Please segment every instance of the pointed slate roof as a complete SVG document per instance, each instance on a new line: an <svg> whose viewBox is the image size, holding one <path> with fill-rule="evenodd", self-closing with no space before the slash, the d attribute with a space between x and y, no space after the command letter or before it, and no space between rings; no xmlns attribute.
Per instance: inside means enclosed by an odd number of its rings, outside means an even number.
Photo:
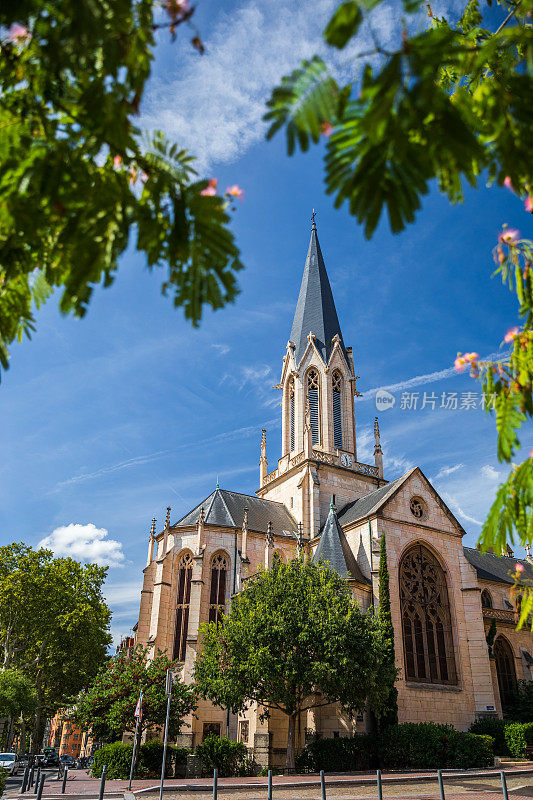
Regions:
<svg viewBox="0 0 533 800"><path fill-rule="evenodd" d="M354 579L361 583L371 583L363 574L340 526L333 506L331 506L327 519L323 527L319 543L313 557L315 563L321 562L328 563L343 579Z"/></svg>
<svg viewBox="0 0 533 800"><path fill-rule="evenodd" d="M279 535L284 534L293 538L296 534L298 527L296 522L285 506L281 503L218 488L171 527L185 527L197 525L202 506L205 516L205 524L225 528L240 529L242 525L245 507L248 508L248 529L260 533L266 533L269 520L271 521L273 533Z"/></svg>
<svg viewBox="0 0 533 800"><path fill-rule="evenodd" d="M338 517L342 525L346 525L368 516L378 510L390 497L410 476L417 468L413 468L399 478L390 482L368 494L346 504L338 513Z"/></svg>
<svg viewBox="0 0 533 800"><path fill-rule="evenodd" d="M298 365L307 347L307 337L311 331L316 337L315 344L326 364L333 348L332 339L335 334L339 335L342 349L346 358L346 352L330 285L317 235L316 225L313 223L308 251L298 300L292 327L290 338L295 345L294 358Z"/></svg>
<svg viewBox="0 0 533 800"><path fill-rule="evenodd" d="M522 577L533 580L533 565L525 559L520 559L508 556L498 556L492 553L486 552L481 552L476 549L465 547L463 549L465 557L468 561L476 570L478 577L482 579L501 583L514 584L514 580L509 573L515 573L515 563L521 563L525 570Z"/></svg>

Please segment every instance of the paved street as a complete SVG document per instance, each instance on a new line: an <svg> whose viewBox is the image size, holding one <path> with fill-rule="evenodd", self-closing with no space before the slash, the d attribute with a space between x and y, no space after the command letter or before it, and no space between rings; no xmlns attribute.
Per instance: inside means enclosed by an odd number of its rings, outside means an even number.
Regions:
<svg viewBox="0 0 533 800"><path fill-rule="evenodd" d="M468 773L452 776L444 774L446 800L499 800L503 797L499 773L492 771L476 777ZM398 800L440 800L436 778L432 775L430 780L421 781L417 775L385 774L382 797ZM378 800L374 774L362 775L334 775L327 778L327 800ZM274 800L320 800L320 786L316 775L274 777ZM245 779L239 778L219 780L219 800L266 800L266 780L262 778ZM212 787L210 782L204 779L191 779L179 781L168 779L166 783L165 800L212 800ZM106 797L124 797L128 800L157 800L158 792L155 780L138 780L133 782L133 794L127 791L128 780L111 780L106 783ZM94 798L98 797L99 781L88 776L86 771L71 770L64 798ZM533 797L533 774L530 763L518 774L508 775L507 782L510 798L521 800ZM52 771L45 785L45 796L50 799L61 798L61 782L54 779L57 772ZM7 787L6 796L10 800L19 797L20 779L12 779L11 785ZM32 793L21 796L28 800L32 797Z"/></svg>

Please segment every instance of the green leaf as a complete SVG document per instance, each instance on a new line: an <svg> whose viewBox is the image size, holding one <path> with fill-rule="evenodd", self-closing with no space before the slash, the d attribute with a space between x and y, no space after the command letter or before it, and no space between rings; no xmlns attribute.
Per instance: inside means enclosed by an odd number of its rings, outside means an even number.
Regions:
<svg viewBox="0 0 533 800"><path fill-rule="evenodd" d="M357 32L363 19L363 15L359 3L355 0L349 0L339 6L330 20L324 32L324 36L328 44L340 49L344 48L348 42Z"/></svg>
<svg viewBox="0 0 533 800"><path fill-rule="evenodd" d="M267 104L270 110L263 118L272 123L267 132L267 139L271 139L278 130L285 126L286 130L288 154L292 156L297 141L302 151L306 151L311 141L318 143L324 123L335 124L337 119L339 96L339 88L320 57L316 56L309 61L304 61L301 66L288 76L283 77L281 85L275 88Z"/></svg>

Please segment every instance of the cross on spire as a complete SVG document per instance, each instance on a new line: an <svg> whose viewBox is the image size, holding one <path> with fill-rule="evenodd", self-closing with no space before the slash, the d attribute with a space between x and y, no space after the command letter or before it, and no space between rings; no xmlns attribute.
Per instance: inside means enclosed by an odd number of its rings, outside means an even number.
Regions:
<svg viewBox="0 0 533 800"><path fill-rule="evenodd" d="M312 230L316 230L316 220L315 220L317 213L313 207L313 211L311 216L312 224Z"/></svg>

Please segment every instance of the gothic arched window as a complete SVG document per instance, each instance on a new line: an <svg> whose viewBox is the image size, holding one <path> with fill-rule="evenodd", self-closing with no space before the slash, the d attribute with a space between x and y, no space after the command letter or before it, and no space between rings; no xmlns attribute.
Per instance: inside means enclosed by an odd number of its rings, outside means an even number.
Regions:
<svg viewBox="0 0 533 800"><path fill-rule="evenodd" d="M450 610L446 580L443 569L431 551L418 543L407 551L400 562L399 573L400 593L406 681L425 683L457 684Z"/></svg>
<svg viewBox="0 0 533 800"><path fill-rule="evenodd" d="M229 560L225 553L216 553L213 557L211 563L211 579L209 609L209 622L219 623L221 616L225 611L227 574L229 570Z"/></svg>
<svg viewBox="0 0 533 800"><path fill-rule="evenodd" d="M320 425L319 402L319 377L318 373L315 369L311 369L307 374L307 395L309 403L310 420L312 435L312 441L313 445L320 443Z"/></svg>
<svg viewBox="0 0 533 800"><path fill-rule="evenodd" d="M342 402L341 398L342 388L342 375L337 371L333 373L332 380L333 408L334 443L335 448L341 449L343 445L342 440Z"/></svg>
<svg viewBox="0 0 533 800"><path fill-rule="evenodd" d="M489 609L493 607L492 598L488 590L486 590L486 589L482 591L481 596L481 602L482 608L489 608Z"/></svg>
<svg viewBox="0 0 533 800"><path fill-rule="evenodd" d="M290 438L290 447L291 453L295 448L295 390L294 379L291 378L289 385L288 398L289 396L289 416Z"/></svg>
<svg viewBox="0 0 533 800"><path fill-rule="evenodd" d="M177 567L177 581L176 620L173 653L173 659L181 662L185 661L186 647L189 613L192 572L192 553L186 552L180 556Z"/></svg>
<svg viewBox="0 0 533 800"><path fill-rule="evenodd" d="M496 663L496 670L501 702L503 711L515 698L517 693L517 681L515 665L513 653L510 645L505 637L499 635L494 642L493 653Z"/></svg>

